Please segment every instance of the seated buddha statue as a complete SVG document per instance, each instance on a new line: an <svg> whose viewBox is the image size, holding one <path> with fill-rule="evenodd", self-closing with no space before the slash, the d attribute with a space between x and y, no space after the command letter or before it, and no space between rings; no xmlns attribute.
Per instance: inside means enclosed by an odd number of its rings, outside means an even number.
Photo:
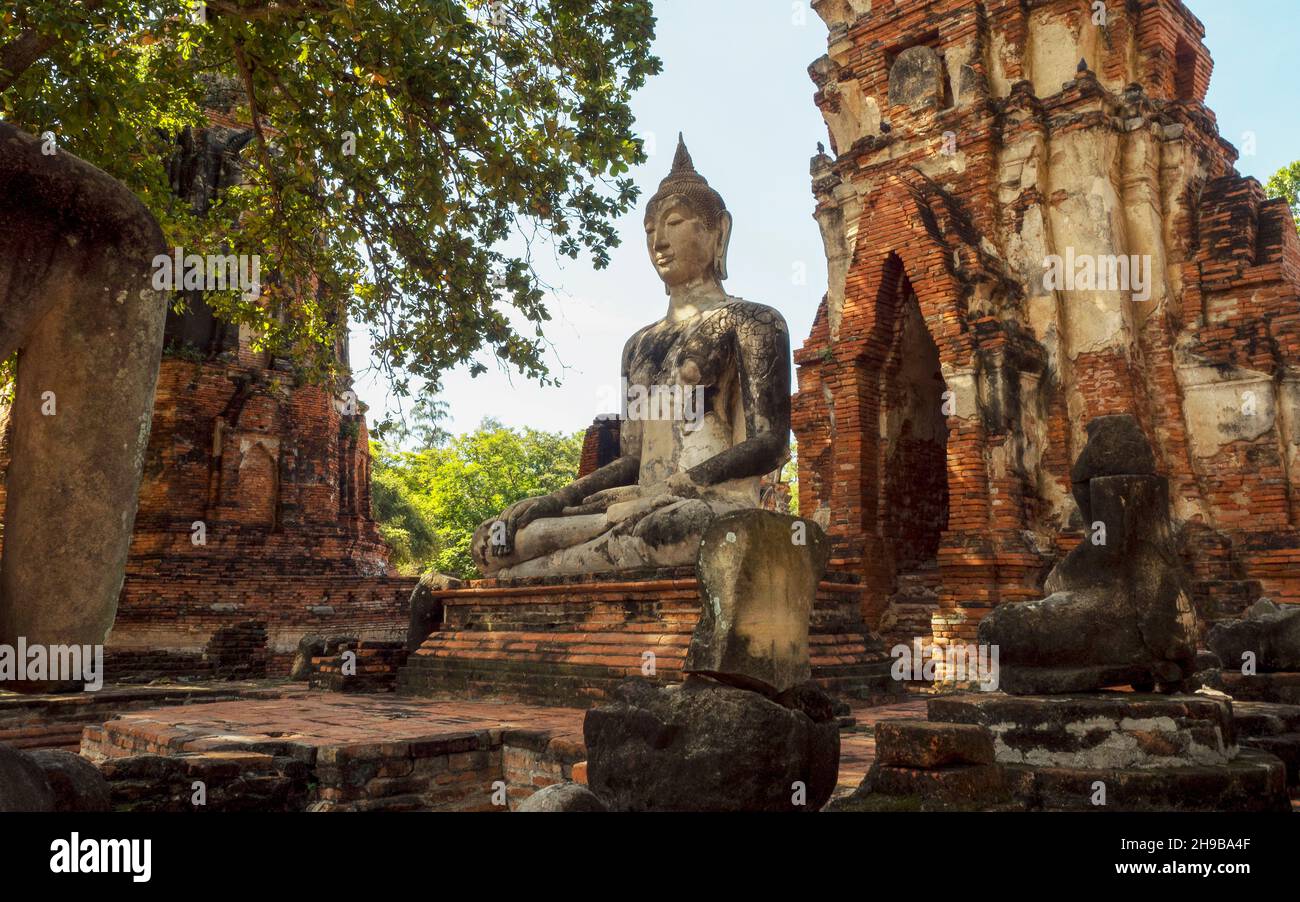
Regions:
<svg viewBox="0 0 1300 902"><path fill-rule="evenodd" d="M760 480L787 460L790 422L790 354L787 324L775 309L728 295L722 287L732 220L721 197L696 171L680 135L672 167L647 205L644 221L648 253L668 296L667 314L633 334L622 351L622 383L631 401L620 425L620 457L556 492L519 501L476 529L471 552L483 575L493 577L521 577L694 565L702 533L715 517L734 510L760 507ZM689 403L661 403L668 398Z"/></svg>

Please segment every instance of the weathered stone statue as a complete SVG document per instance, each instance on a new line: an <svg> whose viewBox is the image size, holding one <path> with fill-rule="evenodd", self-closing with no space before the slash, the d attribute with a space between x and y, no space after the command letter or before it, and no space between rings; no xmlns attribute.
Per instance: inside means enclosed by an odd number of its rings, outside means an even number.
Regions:
<svg viewBox="0 0 1300 902"><path fill-rule="evenodd" d="M732 685L776 696L812 678L808 634L815 596L829 557L830 544L818 524L759 509L720 515L706 530L700 544L696 570L700 586L701 616L695 628L683 671L705 675Z"/></svg>
<svg viewBox="0 0 1300 902"><path fill-rule="evenodd" d="M1224 692L1237 701L1263 702L1300 707L1300 605L1277 605L1269 599L1260 598L1239 619L1223 620L1214 624L1206 639L1212 665L1199 675L1207 685ZM1270 730L1269 734L1254 737L1256 746L1290 759L1293 782L1300 759L1300 734L1289 730L1282 733L1283 741Z"/></svg>
<svg viewBox="0 0 1300 902"><path fill-rule="evenodd" d="M979 624L979 643L999 646L1001 689L1016 694L1083 692L1126 683L1143 690L1177 691L1194 670L1196 623L1185 576L1176 550L1169 517L1167 480L1156 475L1152 451L1138 424L1130 415L1101 416L1088 423L1088 442L1071 472L1073 492L1087 530L1083 541L1047 577L1045 599L999 606Z"/></svg>
<svg viewBox="0 0 1300 902"><path fill-rule="evenodd" d="M505 577L597 572L693 564L703 529L720 513L759 506L759 478L781 466L787 455L790 407L789 337L785 320L775 309L727 295L722 286L732 222L720 195L698 174L680 137L672 168L647 206L645 224L648 251L670 299L666 316L635 333L623 348L622 371L629 406L621 428L621 457L555 493L518 502L476 530L472 553L484 575Z"/></svg>
<svg viewBox="0 0 1300 902"><path fill-rule="evenodd" d="M95 167L8 124L0 122L0 193L7 207L0 221L0 359L19 352L6 485L3 565L0 569L0 644L15 646L20 637L31 645L99 645L113 622L131 536L162 343L167 296L150 288L151 260L164 249L162 233L152 215L123 185ZM4 683L0 688L34 690L81 688L77 680Z"/></svg>

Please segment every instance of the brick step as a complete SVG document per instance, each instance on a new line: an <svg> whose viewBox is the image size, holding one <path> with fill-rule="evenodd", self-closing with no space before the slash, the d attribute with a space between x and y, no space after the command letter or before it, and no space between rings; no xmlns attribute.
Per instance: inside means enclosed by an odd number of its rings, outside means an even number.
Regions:
<svg viewBox="0 0 1300 902"><path fill-rule="evenodd" d="M684 660L690 637L685 635L661 635L653 645L636 635L564 634L545 634L545 639L533 638L541 634L439 632L430 636L416 653L416 657L439 658L465 658L479 660L505 660L522 659L558 663L589 663L608 667L640 668L646 651L652 652L667 665ZM867 642L861 637L841 636L811 637L810 652L814 668L856 664L869 655Z"/></svg>
<svg viewBox="0 0 1300 902"><path fill-rule="evenodd" d="M48 726L25 729L0 731L0 743L16 749L58 749L75 750L79 748L83 729L82 724L53 724Z"/></svg>
<svg viewBox="0 0 1300 902"><path fill-rule="evenodd" d="M642 676L644 650L656 653L656 677L662 682L680 680L689 635L664 636L665 644L647 647L642 637L623 637L601 644L592 644L593 634L546 634L551 643L520 640L518 633L442 632L431 635L398 674L398 691L410 694L467 693L485 696L509 696L548 701L589 701L607 697L612 688L628 677ZM813 678L826 689L842 694L871 698L894 693L899 688L889 676L889 661L863 636L846 633L810 636ZM553 641L561 637L570 639L572 645Z"/></svg>

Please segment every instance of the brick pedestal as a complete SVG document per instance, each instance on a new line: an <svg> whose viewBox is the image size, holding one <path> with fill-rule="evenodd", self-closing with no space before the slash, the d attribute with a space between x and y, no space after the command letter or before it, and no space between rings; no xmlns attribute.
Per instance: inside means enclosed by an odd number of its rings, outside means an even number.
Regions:
<svg viewBox="0 0 1300 902"><path fill-rule="evenodd" d="M399 674L399 691L410 694L492 696L530 700L590 704L606 697L611 688L627 677L642 676L665 682L678 680L699 611L698 586L691 568L646 572L637 576L473 581L467 587L435 593L444 605L443 628L429 635ZM837 580L834 574L820 585L810 631L813 679L829 691L863 697L891 694L902 689L889 678L890 658L860 620L861 586Z"/></svg>

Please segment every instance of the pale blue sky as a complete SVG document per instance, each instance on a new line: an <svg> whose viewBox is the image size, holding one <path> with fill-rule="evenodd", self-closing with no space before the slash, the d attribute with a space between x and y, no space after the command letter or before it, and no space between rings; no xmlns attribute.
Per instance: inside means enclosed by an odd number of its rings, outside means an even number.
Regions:
<svg viewBox="0 0 1300 902"><path fill-rule="evenodd" d="M678 129L683 131L698 170L720 191L735 219L726 286L729 293L776 307L786 316L795 348L805 339L826 284L825 262L815 221L808 169L817 141L826 141L825 125L812 101L813 87L805 68L826 49L826 28L804 3L793 0L658 0L655 50L665 67L632 101L640 132L654 151L632 174L648 199L669 167ZM607 269L596 271L585 260L556 262L546 253L538 271L557 289L547 334L554 347L548 359L563 385L543 388L518 375L501 373L486 354L490 372L473 380L464 369L447 373L441 397L450 405L450 431L469 431L487 414L510 425L569 431L585 428L616 394L622 343L635 329L664 315L667 300L645 253L640 208L618 223L624 241ZM1226 138L1241 148L1247 131L1255 134L1257 152L1238 161L1239 171L1262 180L1300 155L1300 124L1294 60L1300 41L1300 0L1186 0L1207 27L1207 42L1216 63L1208 101ZM354 328L351 345L359 395L370 405L372 423L389 404L383 382L365 369L369 351L364 333Z"/></svg>

